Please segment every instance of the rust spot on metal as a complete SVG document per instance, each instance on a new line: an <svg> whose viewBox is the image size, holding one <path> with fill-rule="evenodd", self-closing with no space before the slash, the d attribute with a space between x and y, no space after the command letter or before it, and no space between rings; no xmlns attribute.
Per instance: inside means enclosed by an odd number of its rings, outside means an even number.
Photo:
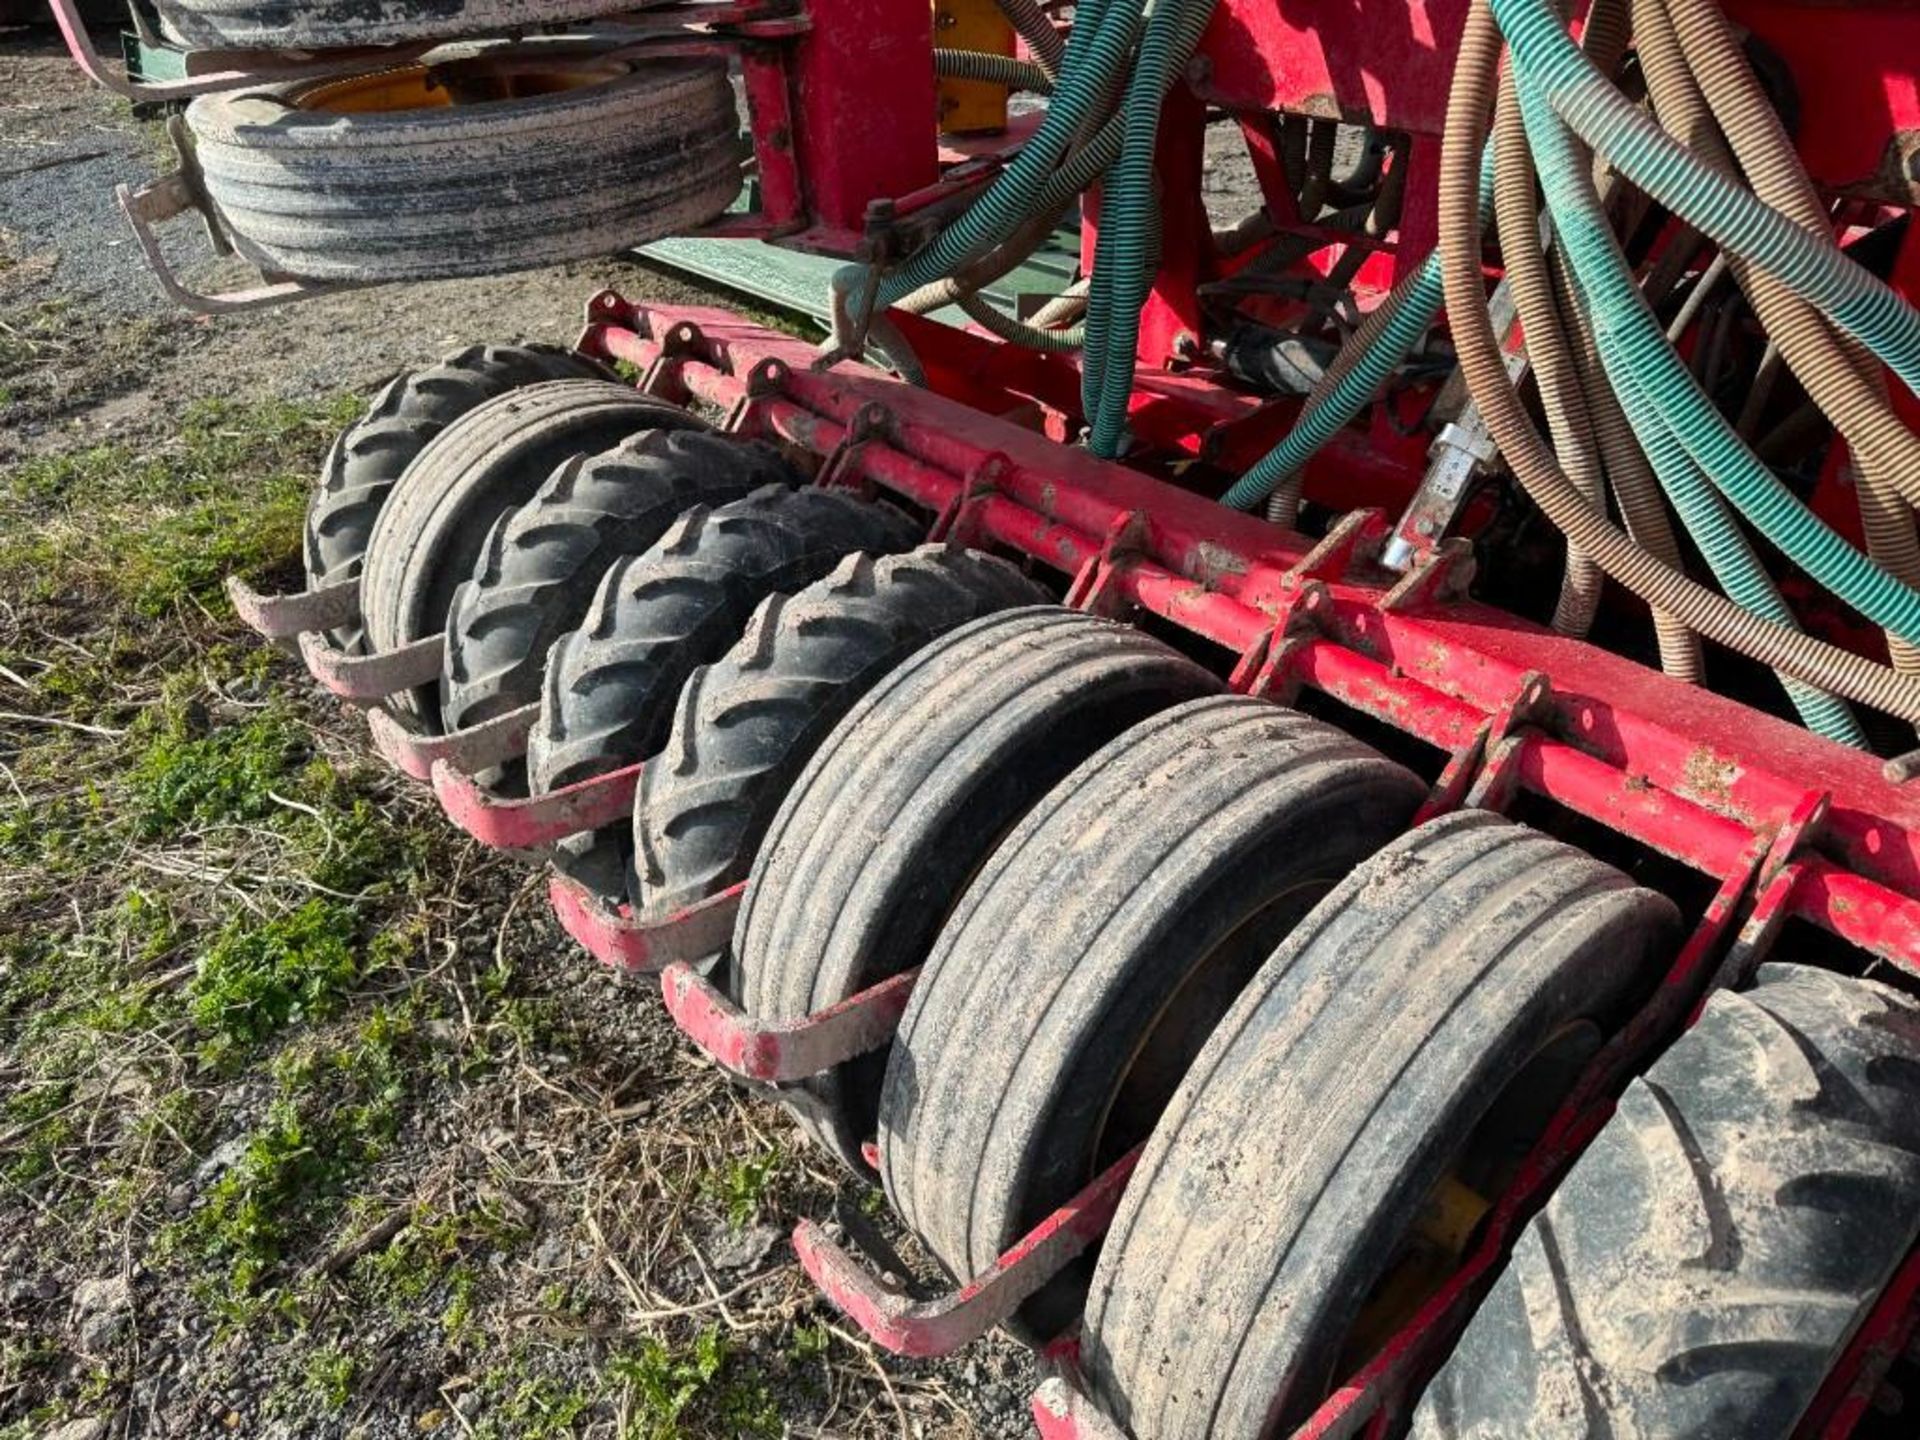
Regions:
<svg viewBox="0 0 1920 1440"><path fill-rule="evenodd" d="M1214 586L1220 576L1228 574L1244 574L1249 570L1248 560L1228 547L1202 540L1193 549L1190 559L1194 573L1192 578L1209 587Z"/></svg>
<svg viewBox="0 0 1920 1440"><path fill-rule="evenodd" d="M1683 772L1683 779L1688 791L1703 800L1724 805L1731 804L1733 784L1740 774L1738 765L1721 759L1705 747L1699 747L1689 753Z"/></svg>

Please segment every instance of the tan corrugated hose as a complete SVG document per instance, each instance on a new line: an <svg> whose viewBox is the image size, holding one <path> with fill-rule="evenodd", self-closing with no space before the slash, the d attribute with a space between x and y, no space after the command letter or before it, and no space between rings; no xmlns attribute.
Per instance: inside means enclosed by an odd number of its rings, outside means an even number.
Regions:
<svg viewBox="0 0 1920 1440"><path fill-rule="evenodd" d="M1806 683L1911 721L1920 720L1920 681L1805 635L1765 621L1695 582L1636 543L1593 506L1567 478L1520 403L1509 380L1488 315L1477 218L1479 177L1502 42L1485 0L1474 0L1462 38L1445 128L1440 189L1440 235L1446 297L1453 337L1471 394L1521 485L1547 516L1612 579L1703 636Z"/></svg>

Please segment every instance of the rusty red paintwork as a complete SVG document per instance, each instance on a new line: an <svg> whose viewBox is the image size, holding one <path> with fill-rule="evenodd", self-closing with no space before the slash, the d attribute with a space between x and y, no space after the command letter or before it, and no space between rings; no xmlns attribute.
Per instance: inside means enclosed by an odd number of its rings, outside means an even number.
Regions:
<svg viewBox="0 0 1920 1440"><path fill-rule="evenodd" d="M528 737L540 714L539 703L531 703L470 727L439 735L423 735L382 707L374 706L366 712L375 749L389 764L410 777L425 782L431 780L434 766L441 761L469 774L525 755Z"/></svg>
<svg viewBox="0 0 1920 1440"><path fill-rule="evenodd" d="M850 1316L870 1339L893 1353L915 1357L944 1356L982 1336L1104 1234L1142 1151L1136 1146L1006 1252L985 1272L958 1290L921 1302L884 1285L854 1256L811 1221L802 1221L793 1235L793 1246L803 1267L832 1302Z"/></svg>
<svg viewBox="0 0 1920 1440"><path fill-rule="evenodd" d="M591 831L624 821L630 815L643 768L638 763L597 775L539 796L501 798L450 760L441 758L431 765L430 778L434 793L446 814L466 833L491 848L519 850L541 849L574 834Z"/></svg>
<svg viewBox="0 0 1920 1440"><path fill-rule="evenodd" d="M1920 802L1882 777L1877 761L1600 651L1451 595L1442 551L1430 576L1374 578L1365 562L1382 524L1358 515L1318 544L928 395L861 372L804 373L804 349L717 312L631 310L619 327L601 306L585 343L732 412L740 427L813 451L844 481L853 477L926 506L947 534L1010 546L1073 576L1076 596L1106 595L1151 611L1237 654L1236 684L1261 693L1311 685L1450 754L1441 782L1450 802L1498 803L1525 789L1714 876L1720 883L1653 1009L1596 1063L1499 1206L1471 1260L1363 1372L1341 1387L1298 1435L1316 1437L1385 1423L1498 1264L1512 1227L1605 1120L1608 1083L1683 1017L1706 983L1724 976L1726 948L1762 879L1770 923L1792 913L1912 971L1920 965ZM941 1344L958 1329L918 1330L911 1307L809 1235L819 1279L885 1344ZM1020 1285L1043 1283L1054 1257L1036 1245L1009 1263ZM740 375L773 362L781 383L746 386ZM647 337L671 329L682 339L671 357Z"/></svg>
<svg viewBox="0 0 1920 1440"><path fill-rule="evenodd" d="M770 1020L747 1014L707 979L685 964L674 964L662 972L662 989L668 1013L699 1049L726 1070L742 1078L772 1084L792 1082L825 1072L849 1059L888 1044L908 1002L919 973L918 967L890 978L822 1011L796 1020Z"/></svg>
<svg viewBox="0 0 1920 1440"><path fill-rule="evenodd" d="M612 967L640 974L655 974L677 961L694 961L724 949L729 940L745 887L741 883L655 923L636 919L625 905L614 905L567 876L556 872L549 882L549 898L560 921L569 934L598 959Z"/></svg>
<svg viewBox="0 0 1920 1440"><path fill-rule="evenodd" d="M351 655L333 645L318 633L308 632L299 635L299 651L304 664L317 681L339 698L369 703L436 680L441 672L445 637L437 633L390 651L369 655Z"/></svg>
<svg viewBox="0 0 1920 1440"><path fill-rule="evenodd" d="M647 334L692 325L700 342L661 362L690 394L740 412L743 428L833 458L840 470L932 510L954 534L1004 544L1071 575L1105 562L1107 592L1243 656L1288 638L1281 682L1311 686L1452 754L1466 751L1533 673L1550 677L1551 694L1516 748L1514 782L1719 878L1740 861L1752 836L1777 830L1812 792L1831 801L1812 846L1829 864L1810 868L1789 910L1909 969L1920 969L1920 794L1888 784L1874 758L1481 604L1434 595L1396 602L1392 577L1373 578L1360 555L1324 584L1327 601L1310 616L1293 611L1310 542L1198 496L865 371L806 372L809 348L716 311L666 310L610 326L599 311L585 338L589 350L649 366L663 357ZM1107 533L1133 513L1145 517L1136 553L1102 562ZM741 375L769 359L784 365L785 382L750 395Z"/></svg>
<svg viewBox="0 0 1920 1440"><path fill-rule="evenodd" d="M236 575L227 579L224 589L239 619L266 638L278 640L353 623L360 615L358 578L317 589L285 594L268 594L260 592Z"/></svg>

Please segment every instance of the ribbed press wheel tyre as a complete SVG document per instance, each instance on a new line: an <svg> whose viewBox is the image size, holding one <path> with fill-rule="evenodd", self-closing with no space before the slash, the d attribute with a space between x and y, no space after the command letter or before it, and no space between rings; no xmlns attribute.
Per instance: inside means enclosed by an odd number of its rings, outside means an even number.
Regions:
<svg viewBox="0 0 1920 1440"><path fill-rule="evenodd" d="M642 8L635 0L385 0L376 8L361 0L153 0L165 35L188 48L290 49L359 47L534 27Z"/></svg>
<svg viewBox="0 0 1920 1440"><path fill-rule="evenodd" d="M1446 1216L1449 1197L1476 1191L1489 1201L1584 1063L1648 990L1678 916L1670 902L1571 847L1485 812L1462 812L1420 826L1361 866L1299 924L1226 1015L1157 1126L1108 1234L1089 1294L1083 1352L1088 1380L1106 1409L1140 1438L1242 1440L1290 1431L1323 1399L1343 1371L1368 1359L1356 1336L1380 1329L1376 1295L1410 1319L1403 1288L1381 1285L1393 1269L1427 1255L1422 1216Z"/></svg>
<svg viewBox="0 0 1920 1440"><path fill-rule="evenodd" d="M579 626L600 580L620 557L644 551L660 539L671 523L694 504L721 505L765 484L798 480L771 447L691 430L651 430L628 438L608 451L564 460L530 500L496 520L471 578L455 593L447 628L448 644L441 686L443 723L450 730L478 723L539 699L547 652L559 636Z"/></svg>
<svg viewBox="0 0 1920 1440"><path fill-rule="evenodd" d="M992 611L1045 602L1045 592L1005 562L974 551L935 545L882 559L851 555L831 575L795 595L770 597L753 617L741 639L719 662L695 671L681 693L669 739L657 763L645 770L634 813L636 867L643 916L661 919L745 878L762 836L791 784L835 723L880 678L917 649L957 626Z"/></svg>
<svg viewBox="0 0 1920 1440"><path fill-rule="evenodd" d="M1214 1025L1285 934L1349 870L1405 829L1426 791L1416 776L1327 724L1245 696L1212 696L1173 708L1129 730L1062 781L995 851L942 930L893 1042L880 1109L881 1174L895 1208L958 1279L969 1279L1145 1137ZM1024 1304L1011 1328L1039 1344L1077 1318L1094 1258L1088 1253Z"/></svg>
<svg viewBox="0 0 1920 1440"><path fill-rule="evenodd" d="M922 650L886 676L829 735L782 804L757 855L734 938L734 984L746 1010L765 1019L800 1018L923 962L969 881L1028 810L1072 769L1128 727L1168 707L1222 689L1218 678L1134 628L1049 605L1011 611L970 623ZM870 1053L782 1093L804 1128L858 1173L869 1173L859 1148L875 1131L886 1056Z"/></svg>
<svg viewBox="0 0 1920 1440"><path fill-rule="evenodd" d="M1605 1435L1781 1440L1792 1434L1843 1349L1920 1233L1920 1003L1890 987L1803 967L1763 965L1750 992L1716 994L1697 1023L1627 1090L1615 1115L1522 1235L1506 1268L1418 1407L1413 1434L1424 1439L1507 1436L1544 1440Z"/></svg>
<svg viewBox="0 0 1920 1440"><path fill-rule="evenodd" d="M907 549L921 537L918 525L893 507L863 500L844 491L770 485L718 508L695 507L684 514L650 550L619 563L606 574L580 627L562 637L549 651L539 719L529 738L529 787L538 795L653 757L664 744L682 685L695 667L719 658L739 638L756 606L772 592L802 588L827 573L851 551L882 553ZM629 826L568 842L554 858L561 868L607 896L622 894L627 885Z"/></svg>
<svg viewBox="0 0 1920 1440"><path fill-rule="evenodd" d="M484 55L342 79L297 82L200 97L186 112L207 191L238 251L268 273L321 282L365 283L501 273L604 255L698 227L726 210L741 186L739 123L724 65L704 62L624 61Z"/></svg>
<svg viewBox="0 0 1920 1440"><path fill-rule="evenodd" d="M361 578L362 617L370 650L382 654L444 630L455 589L472 573L490 528L501 514L525 501L561 461L574 453L599 451L642 429L699 426L692 416L621 384L596 380L561 380L523 387L491 399L454 423L428 444L397 482L375 521ZM391 704L431 730L439 727L437 683L391 697Z"/></svg>
<svg viewBox="0 0 1920 1440"><path fill-rule="evenodd" d="M449 424L496 395L520 385L565 378L613 378L612 373L588 357L547 345L478 345L397 376L375 397L364 416L344 430L327 453L307 514L303 548L308 587L314 589L358 577L376 518L394 484L424 447ZM328 633L329 640L349 654L363 650L363 627L357 622Z"/></svg>

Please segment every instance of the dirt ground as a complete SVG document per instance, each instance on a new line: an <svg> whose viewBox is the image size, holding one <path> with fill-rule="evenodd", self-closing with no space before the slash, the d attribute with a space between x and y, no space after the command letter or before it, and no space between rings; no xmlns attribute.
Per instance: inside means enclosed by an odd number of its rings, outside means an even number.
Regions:
<svg viewBox="0 0 1920 1440"><path fill-rule="evenodd" d="M46 31L0 30L0 1264L0 1439L231 1435L342 1437L1008 1436L1026 1434L1031 1361L997 1337L942 1365L880 1356L813 1293L786 1241L791 1219L871 1216L879 1198L806 1147L775 1107L722 1083L675 1034L650 987L597 972L548 917L538 872L460 841L423 796L369 759L363 723L237 626L219 595L224 572L293 583L305 490L329 438L394 370L478 340L571 339L584 297L606 284L656 299L693 293L670 276L621 260L490 281L380 289L239 318L202 321L165 308L112 202L112 185L144 179L166 148L156 129L78 79ZM191 256L204 242L184 224L170 241L195 280L240 278Z"/></svg>

